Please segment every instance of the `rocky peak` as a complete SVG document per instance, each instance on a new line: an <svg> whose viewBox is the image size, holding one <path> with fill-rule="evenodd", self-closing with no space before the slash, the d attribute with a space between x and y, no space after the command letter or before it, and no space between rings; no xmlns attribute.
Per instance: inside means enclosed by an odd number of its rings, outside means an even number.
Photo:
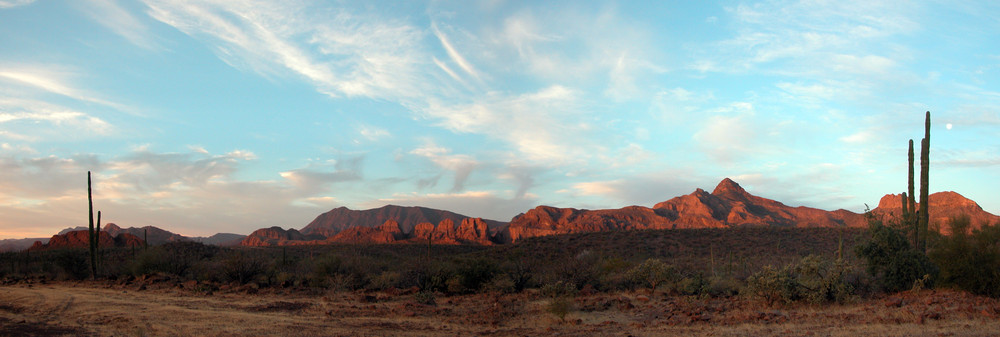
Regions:
<svg viewBox="0 0 1000 337"><path fill-rule="evenodd" d="M746 201L750 199L750 194L737 183L729 178L725 178L719 183L713 191L712 195L725 199L733 201Z"/></svg>

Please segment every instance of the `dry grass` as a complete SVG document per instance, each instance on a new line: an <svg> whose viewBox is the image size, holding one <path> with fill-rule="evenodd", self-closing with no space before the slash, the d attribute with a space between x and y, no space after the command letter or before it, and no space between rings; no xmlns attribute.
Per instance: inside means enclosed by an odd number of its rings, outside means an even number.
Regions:
<svg viewBox="0 0 1000 337"><path fill-rule="evenodd" d="M869 300L850 305L766 307L739 299L705 299L656 295L648 299L636 293L599 294L575 298L574 308L564 323L544 309L549 300L534 292L506 295L485 294L437 298L435 306L418 304L413 294L336 292L315 296L299 293L284 294L266 289L251 295L246 288L218 292L209 295L172 286L152 287L140 291L137 286L85 282L81 283L21 284L0 287L0 336L31 335L165 336L188 335L213 336L347 336L411 335L415 336L494 335L570 335L628 336L669 335L738 336L783 335L855 336L860 335L900 336L997 335L1000 331L1000 301L959 292L942 290L903 294Z"/></svg>

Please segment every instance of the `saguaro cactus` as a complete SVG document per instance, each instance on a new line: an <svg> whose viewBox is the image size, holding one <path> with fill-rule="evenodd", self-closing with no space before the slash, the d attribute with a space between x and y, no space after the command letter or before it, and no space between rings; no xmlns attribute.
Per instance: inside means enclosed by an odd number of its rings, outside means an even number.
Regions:
<svg viewBox="0 0 1000 337"><path fill-rule="evenodd" d="M919 240L919 229L917 219L915 215L916 211L914 184L914 151L913 140L909 139L908 158L908 188L907 192L908 198L907 205L904 205L904 216L903 220L908 227L912 228L913 236L913 244L915 248L918 244Z"/></svg>
<svg viewBox="0 0 1000 337"><path fill-rule="evenodd" d="M929 206L928 200L929 186L929 158L930 136L930 128L931 124L929 111L927 110L925 120L925 135L921 142L921 149L920 164L921 168L920 175L920 198L918 218L918 225L920 242L918 247L921 251L926 252L927 235L928 231L929 214L928 210Z"/></svg>
<svg viewBox="0 0 1000 337"><path fill-rule="evenodd" d="M97 211L97 216L95 234L95 256L97 261L95 271L99 271L101 259L100 248L101 219L101 215L102 215L101 211Z"/></svg>
<svg viewBox="0 0 1000 337"><path fill-rule="evenodd" d="M88 170L88 185L87 189L88 193L89 217L89 243L90 259L92 278L96 279L97 273L96 248L97 239L95 229L93 205L91 172Z"/></svg>

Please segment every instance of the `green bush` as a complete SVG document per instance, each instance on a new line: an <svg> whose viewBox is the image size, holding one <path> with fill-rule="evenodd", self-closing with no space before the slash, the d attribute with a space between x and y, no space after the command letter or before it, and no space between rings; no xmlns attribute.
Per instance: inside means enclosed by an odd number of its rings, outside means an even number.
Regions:
<svg viewBox="0 0 1000 337"><path fill-rule="evenodd" d="M449 290L455 292L477 292L487 283L492 280L499 271L498 267L494 261L483 259L477 259L466 261L457 268L455 276L456 281L448 280L452 282L458 282L460 286L452 284L449 285Z"/></svg>
<svg viewBox="0 0 1000 337"><path fill-rule="evenodd" d="M414 301L421 304L428 305L436 305L436 297L434 293L429 291L422 291L414 294Z"/></svg>
<svg viewBox="0 0 1000 337"><path fill-rule="evenodd" d="M675 282L679 279L679 275L674 267L658 259L651 258L629 270L626 274L626 279L636 284L644 286L649 288L651 294L653 294L658 286Z"/></svg>
<svg viewBox="0 0 1000 337"><path fill-rule="evenodd" d="M803 300L815 304L831 302L844 303L854 297L854 288L848 281L846 276L851 268L842 260L830 261L816 255L808 255L796 263L787 265L780 269L770 266L766 266L760 271L751 275L747 280L743 293L750 297L760 299L769 305L784 303L790 303Z"/></svg>
<svg viewBox="0 0 1000 337"><path fill-rule="evenodd" d="M575 296L578 291L575 285L569 282L561 281L556 282L544 285L540 290L542 295L550 298Z"/></svg>
<svg viewBox="0 0 1000 337"><path fill-rule="evenodd" d="M931 258L940 269L940 283L968 291L976 294L994 297L1000 297L1000 224L984 227L969 233L970 221L968 216L954 218L949 221L952 234L946 237L941 237L936 246L930 253Z"/></svg>
<svg viewBox="0 0 1000 337"><path fill-rule="evenodd" d="M781 303L789 303L798 300L798 287L792 275L791 268L786 267L779 269L769 265L747 278L745 287L741 293L747 295L748 297L760 299L770 306Z"/></svg>
<svg viewBox="0 0 1000 337"><path fill-rule="evenodd" d="M567 297L557 297L549 300L549 302L546 306L546 311L554 315L562 321L564 321L567 314L574 310L574 302L571 298Z"/></svg>
<svg viewBox="0 0 1000 337"><path fill-rule="evenodd" d="M259 257L249 252L233 251L226 255L222 261L222 273L229 281L244 284L251 282L266 269L265 262Z"/></svg>
<svg viewBox="0 0 1000 337"><path fill-rule="evenodd" d="M937 274L937 269L925 254L911 247L907 239L897 230L885 225L879 220L871 219L869 229L870 239L854 247L857 256L866 262L866 271L873 276L881 291L889 292L897 292L910 289L915 281L924 278L925 275L929 275L927 286L933 286L933 282Z"/></svg>
<svg viewBox="0 0 1000 337"><path fill-rule="evenodd" d="M400 273L393 271L385 271L373 277L372 277L369 285L371 289L380 290L384 290L392 288L396 288L398 283L401 278Z"/></svg>
<svg viewBox="0 0 1000 337"><path fill-rule="evenodd" d="M813 303L821 303L832 302L843 303L848 301L853 295L853 286L846 281L845 276L850 268L842 259L831 262L817 255L811 255L802 259L793 269L794 274L800 296L807 301Z"/></svg>
<svg viewBox="0 0 1000 337"><path fill-rule="evenodd" d="M51 257L59 268L58 278L63 279L81 280L86 278L90 275L90 271L88 267L89 260L88 255L84 254L84 251L75 249L63 249L52 252L53 256Z"/></svg>

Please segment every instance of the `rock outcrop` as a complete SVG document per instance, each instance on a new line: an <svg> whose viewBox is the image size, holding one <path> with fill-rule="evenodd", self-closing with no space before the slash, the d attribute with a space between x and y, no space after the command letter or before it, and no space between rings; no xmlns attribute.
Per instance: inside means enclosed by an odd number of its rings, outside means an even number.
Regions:
<svg viewBox="0 0 1000 337"><path fill-rule="evenodd" d="M962 215L969 216L971 229L978 229L985 225L1000 224L1000 217L985 211L978 203L952 191L932 193L928 197L929 202L928 209L930 217L929 222L931 228L939 228L945 235L950 233L949 223L952 218ZM882 197L877 208L871 211L877 215L892 218L901 216L902 212L901 198L900 194L889 194Z"/></svg>
<svg viewBox="0 0 1000 337"><path fill-rule="evenodd" d="M102 227L101 230L107 232L113 237L115 237L122 233L127 233L140 238L146 237L150 245L158 245L169 242L187 241L188 238L154 226L136 227L121 228L114 223L108 223Z"/></svg>
<svg viewBox="0 0 1000 337"><path fill-rule="evenodd" d="M37 241L28 249L33 250L55 249L64 248L89 248L89 231L85 230L78 231L71 231L64 234L57 234L50 238L48 242L43 244L41 241ZM139 247L143 245L142 239L128 233L120 233L114 236L110 235L108 232L100 231L98 237L98 245L101 247Z"/></svg>
<svg viewBox="0 0 1000 337"><path fill-rule="evenodd" d="M318 235L305 235L294 229L285 230L277 226L259 229L249 235L240 242L240 246L274 246L316 243L322 243L325 237Z"/></svg>
<svg viewBox="0 0 1000 337"><path fill-rule="evenodd" d="M399 223L400 230L407 234L412 234L417 224L424 223L436 224L446 219L458 223L469 217L448 211L419 207L409 207L389 205L378 208L365 210L352 210L345 207L336 208L320 215L301 230L303 234L317 234L326 237L331 237L346 229L354 227L375 227L383 224L388 220L393 220ZM484 220L491 229L502 227L505 223L492 220Z"/></svg>

